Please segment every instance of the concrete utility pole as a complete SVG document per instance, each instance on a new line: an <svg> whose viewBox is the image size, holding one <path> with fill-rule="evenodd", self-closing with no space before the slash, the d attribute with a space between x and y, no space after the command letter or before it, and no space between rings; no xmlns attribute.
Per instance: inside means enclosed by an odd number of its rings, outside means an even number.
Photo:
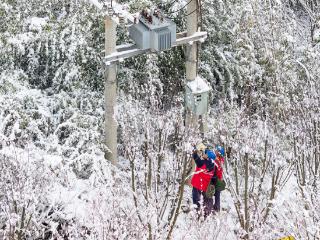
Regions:
<svg viewBox="0 0 320 240"><path fill-rule="evenodd" d="M187 50L186 71L186 75L187 81L194 81L197 75L197 46L196 42L193 42L192 45L188 44L186 50ZM193 0L188 4L187 9L187 36L190 36L196 33L198 29L197 30L198 23L197 25L198 19L198 11L195 9L198 9L198 5L197 0Z"/></svg>
<svg viewBox="0 0 320 240"><path fill-rule="evenodd" d="M116 104L117 93L116 68L116 63L110 63L110 65L106 66L105 75L105 85L104 89L105 103L105 141L107 149L105 153L105 158L110 161L114 164L117 162L117 123L115 110ZM107 56L115 52L116 52L116 23L108 16L106 16L105 21L105 56Z"/></svg>
<svg viewBox="0 0 320 240"><path fill-rule="evenodd" d="M196 134L200 132L203 138L207 129L206 114L198 115L194 112L189 109L187 105L188 97L187 85L185 91L186 91L185 108L186 109L185 122L186 128L194 131ZM197 76L197 49L197 42L193 42L192 44L187 44L186 49L186 76L187 84L192 82L196 80ZM200 9L200 1L196 0L192 0L187 7L187 36L190 36L194 34L198 31L198 17ZM194 161L191 161L191 171L189 172L194 172L195 168L195 164ZM187 184L191 186L191 178Z"/></svg>
<svg viewBox="0 0 320 240"><path fill-rule="evenodd" d="M186 50L186 76L187 82L193 81L196 79L197 73L197 42L193 42L192 45L188 44L187 43ZM190 36L196 33L198 29L197 30L198 24L198 1L196 0L192 0L187 6L187 36ZM198 116L191 111L190 109L186 108L186 112L185 121L186 127L189 128L194 129L196 132L199 128L198 123Z"/></svg>
<svg viewBox="0 0 320 240"><path fill-rule="evenodd" d="M197 40L191 44L193 45L188 44L186 48L186 77L188 83L195 80L197 76L197 53L198 49L197 48ZM199 7L200 1L198 0L192 0L187 7L187 36L194 35L198 30L198 22L200 11L200 5ZM187 128L190 128L197 132L200 130L203 137L207 129L207 115L205 114L198 116L190 111L187 107L186 110L185 123Z"/></svg>

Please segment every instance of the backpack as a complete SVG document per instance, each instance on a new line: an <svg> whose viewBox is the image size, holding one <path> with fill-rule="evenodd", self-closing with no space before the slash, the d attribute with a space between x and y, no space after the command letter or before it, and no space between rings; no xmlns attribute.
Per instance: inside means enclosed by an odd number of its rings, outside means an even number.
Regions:
<svg viewBox="0 0 320 240"><path fill-rule="evenodd" d="M220 161L216 161L215 163L214 174L213 178L217 178L215 179L214 180L214 184L216 189L214 190L218 191L222 191L225 190L226 186L226 183L224 179L223 178L220 180L217 175L217 165L221 168L222 168L219 162Z"/></svg>
<svg viewBox="0 0 320 240"><path fill-rule="evenodd" d="M217 179L215 187L217 191L221 191L225 190L226 187L226 183L224 179L221 180Z"/></svg>

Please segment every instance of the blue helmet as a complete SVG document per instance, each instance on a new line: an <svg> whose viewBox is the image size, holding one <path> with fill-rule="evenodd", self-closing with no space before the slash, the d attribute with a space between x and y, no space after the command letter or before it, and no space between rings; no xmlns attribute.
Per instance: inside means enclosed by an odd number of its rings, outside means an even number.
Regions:
<svg viewBox="0 0 320 240"><path fill-rule="evenodd" d="M207 149L205 150L205 154L207 154L208 158L214 160L216 157L215 153L211 150Z"/></svg>
<svg viewBox="0 0 320 240"><path fill-rule="evenodd" d="M216 151L218 151L222 157L223 156L225 155L225 149L221 146L217 145L216 147Z"/></svg>

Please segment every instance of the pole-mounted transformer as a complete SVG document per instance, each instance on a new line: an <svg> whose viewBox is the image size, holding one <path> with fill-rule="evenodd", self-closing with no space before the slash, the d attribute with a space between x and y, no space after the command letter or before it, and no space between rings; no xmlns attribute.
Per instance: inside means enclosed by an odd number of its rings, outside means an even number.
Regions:
<svg viewBox="0 0 320 240"><path fill-rule="evenodd" d="M139 17L135 19L136 23L129 27L129 36L136 44L140 49L149 49L154 52L166 50L171 48L176 41L176 24L168 18L164 17L159 10L151 10L145 9L141 12Z"/></svg>

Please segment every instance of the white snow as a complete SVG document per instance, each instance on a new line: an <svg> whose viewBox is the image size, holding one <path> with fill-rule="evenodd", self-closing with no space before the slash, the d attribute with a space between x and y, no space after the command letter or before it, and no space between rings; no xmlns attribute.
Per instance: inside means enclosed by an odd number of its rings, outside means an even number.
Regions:
<svg viewBox="0 0 320 240"><path fill-rule="evenodd" d="M48 17L42 18L37 17L34 17L30 18L27 22L30 24L29 27L30 30L36 30L40 31L42 28L42 27L46 25L48 21Z"/></svg>
<svg viewBox="0 0 320 240"><path fill-rule="evenodd" d="M314 33L314 39L316 42L320 42L320 28L319 28L315 30Z"/></svg>
<svg viewBox="0 0 320 240"><path fill-rule="evenodd" d="M102 10L103 8L103 4L102 4L97 0L89 0L89 2L90 2L94 5L99 9Z"/></svg>
<svg viewBox="0 0 320 240"><path fill-rule="evenodd" d="M197 94L207 92L209 92L211 89L207 82L201 77L199 76L197 76L196 79L187 83L187 86L191 89L192 93Z"/></svg>

